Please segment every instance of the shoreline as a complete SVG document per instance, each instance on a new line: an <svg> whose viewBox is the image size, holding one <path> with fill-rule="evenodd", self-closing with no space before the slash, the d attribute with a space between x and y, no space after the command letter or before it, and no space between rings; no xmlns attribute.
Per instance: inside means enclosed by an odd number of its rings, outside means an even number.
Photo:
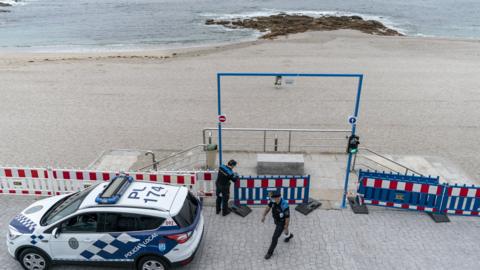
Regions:
<svg viewBox="0 0 480 270"><path fill-rule="evenodd" d="M52 61L83 60L123 59L151 59L164 60L182 57L197 56L234 49L238 49L271 42L279 42L291 39L301 39L310 34L327 36L332 35L349 37L353 36L378 38L396 40L410 40L432 42L473 43L472 44L480 43L480 39L469 39L463 38L441 37L413 36L382 36L366 34L356 30L344 30L322 31L308 31L300 33L289 34L285 36L280 36L273 39L263 39L260 37L254 40L247 40L225 43L201 44L203 45L168 48L161 47L155 48L141 48L130 50L82 51L71 51L63 50L58 52L52 51L33 51L21 49L0 49L0 61L17 60L23 60L29 62Z"/></svg>

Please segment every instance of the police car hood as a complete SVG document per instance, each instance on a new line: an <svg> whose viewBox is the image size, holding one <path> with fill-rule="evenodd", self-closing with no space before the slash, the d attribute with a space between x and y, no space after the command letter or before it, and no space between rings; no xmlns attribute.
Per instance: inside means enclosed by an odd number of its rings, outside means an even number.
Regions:
<svg viewBox="0 0 480 270"><path fill-rule="evenodd" d="M41 219L46 212L57 202L70 194L55 196L40 200L32 204L26 208L20 213L11 221L9 225L18 232L26 234L30 234L34 232L37 226L39 226Z"/></svg>

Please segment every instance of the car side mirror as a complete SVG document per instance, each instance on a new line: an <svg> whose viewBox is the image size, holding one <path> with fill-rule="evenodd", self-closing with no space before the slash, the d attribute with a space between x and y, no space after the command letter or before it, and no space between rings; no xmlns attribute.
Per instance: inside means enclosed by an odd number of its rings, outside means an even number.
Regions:
<svg viewBox="0 0 480 270"><path fill-rule="evenodd" d="M56 227L52 230L52 235L55 239L59 237L60 233L59 229L60 228Z"/></svg>

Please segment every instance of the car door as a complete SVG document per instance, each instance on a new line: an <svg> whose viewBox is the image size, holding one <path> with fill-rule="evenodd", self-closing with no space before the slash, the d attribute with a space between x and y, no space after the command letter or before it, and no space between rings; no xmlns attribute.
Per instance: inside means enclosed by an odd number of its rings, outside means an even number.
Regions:
<svg viewBox="0 0 480 270"><path fill-rule="evenodd" d="M146 216L138 214L121 212L110 212L108 213L104 213L104 225L105 231L109 236L115 240L111 242L112 250L113 252L109 254L105 253L101 254L105 259L112 259L133 260L140 254L144 253L155 254L162 250L167 249L163 245L159 245L160 235L157 231L164 222L165 218L150 216Z"/></svg>
<svg viewBox="0 0 480 270"><path fill-rule="evenodd" d="M97 213L82 213L69 218L59 223L56 227L58 228L56 235L52 235L50 242L51 257L55 260L72 260L76 261L93 260L101 260L103 259L96 254L101 251L101 248L96 245L97 240L101 239L104 233L99 232L102 226L100 221L101 215Z"/></svg>

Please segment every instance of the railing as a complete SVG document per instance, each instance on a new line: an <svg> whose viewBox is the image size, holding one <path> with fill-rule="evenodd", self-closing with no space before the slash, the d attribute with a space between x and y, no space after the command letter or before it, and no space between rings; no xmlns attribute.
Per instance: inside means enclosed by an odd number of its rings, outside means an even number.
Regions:
<svg viewBox="0 0 480 270"><path fill-rule="evenodd" d="M106 155L111 154L115 152L151 152L151 150L141 149L134 149L116 148L112 148L114 149L104 150L95 158L95 160L90 163L85 169L90 170L95 170L99 168L97 166L105 156ZM101 169L108 170L117 170L117 168L103 168ZM128 168L122 168L122 170L126 170Z"/></svg>
<svg viewBox="0 0 480 270"><path fill-rule="evenodd" d="M378 153L374 151L364 147L360 147L358 152L355 154L351 169L351 171L355 171L355 166L358 165L357 158L357 154L358 156L359 152L364 151L374 155L375 156L379 158L383 161L390 162L391 164L389 165L395 165L393 166L389 166L383 163L381 163L375 160L364 155L360 156L366 159L370 162L372 162L376 165L388 170L395 172L396 172L407 175L409 173L420 176L424 175L395 161ZM371 167L366 164L360 164L363 166L369 169L374 170L378 170L375 168ZM398 167L396 168L393 167Z"/></svg>
<svg viewBox="0 0 480 270"><path fill-rule="evenodd" d="M233 151L237 150L244 151L283 152L342 152L346 149L348 138L351 132L350 130L318 129L277 129L255 128L222 128L222 145L223 149ZM218 128L204 128L202 132L204 144L208 144L217 143L218 139Z"/></svg>
<svg viewBox="0 0 480 270"><path fill-rule="evenodd" d="M204 151L206 144L199 144L172 154L158 160L146 166L136 169L139 171L143 171L147 169L152 168L155 170L162 170L166 169L179 170L185 169L189 170L194 169L189 167L202 160L199 158L192 158L192 156L197 156L203 154L204 158ZM201 149L201 153L193 153ZM175 166L175 168L168 168L171 166Z"/></svg>

